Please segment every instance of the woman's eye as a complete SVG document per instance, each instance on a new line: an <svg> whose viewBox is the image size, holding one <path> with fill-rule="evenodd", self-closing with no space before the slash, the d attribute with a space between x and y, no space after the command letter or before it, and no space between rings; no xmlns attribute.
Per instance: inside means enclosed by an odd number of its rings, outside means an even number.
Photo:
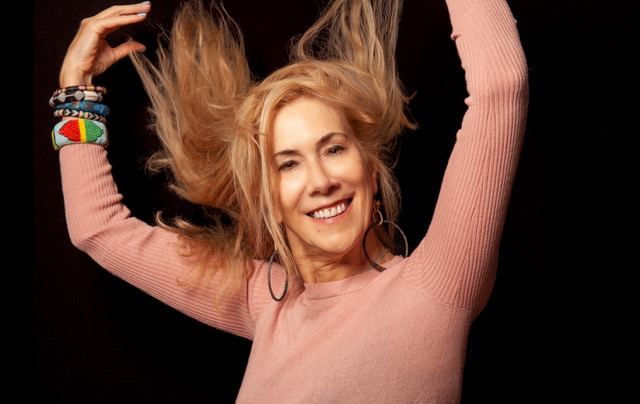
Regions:
<svg viewBox="0 0 640 404"><path fill-rule="evenodd" d="M339 154L345 150L347 149L343 146L339 146L337 145L335 146L330 146L332 147L328 148L327 153L333 155Z"/></svg>
<svg viewBox="0 0 640 404"><path fill-rule="evenodd" d="M279 165L278 169L280 170L278 171L283 171L291 169L294 167L295 167L296 163L293 161L287 161Z"/></svg>

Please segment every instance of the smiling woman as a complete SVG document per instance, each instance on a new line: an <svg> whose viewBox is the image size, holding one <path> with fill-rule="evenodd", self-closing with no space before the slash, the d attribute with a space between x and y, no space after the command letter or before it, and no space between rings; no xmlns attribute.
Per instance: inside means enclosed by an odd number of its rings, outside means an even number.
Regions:
<svg viewBox="0 0 640 404"><path fill-rule="evenodd" d="M272 133L275 164L279 167L278 186L277 221L285 224L286 236L300 275L306 284L340 280L363 272L368 265L360 246L364 231L371 223L373 200L377 191L376 172L373 167L368 167L356 143L358 138L346 124L339 111L316 98L302 97L280 108L275 114ZM371 236L368 248L378 256L386 248L377 238ZM382 257L383 262L392 258L390 253L388 258Z"/></svg>
<svg viewBox="0 0 640 404"><path fill-rule="evenodd" d="M394 144L401 133L416 127L407 117L408 100L396 72L395 52L402 1L370 0L331 0L314 25L293 44L290 64L257 81L249 70L241 32L222 6L190 0L181 7L155 61L138 53L146 47L135 40L111 47L105 39L122 27L143 22L151 12L151 3L114 6L83 20L62 64L59 88L51 99L56 109L86 108L66 97L83 97L96 76L130 54L150 98L153 127L163 148L148 161L152 169L168 169L173 176L172 189L189 202L220 212L203 225L181 217L167 223L160 215L153 226L133 217L123 203L111 173L105 144L86 137L70 138L59 149L68 228L72 242L107 270L181 312L214 328L251 340L252 348L237 402L459 402L469 328L484 307L493 286L498 248L522 140L528 100L527 69L515 22L505 0L447 0L456 45L467 75L468 107L458 133L429 230L412 254L397 254L392 242L399 205L398 185L392 170ZM93 115L62 115L63 122L80 118L77 126L100 118ZM64 123L54 126L53 137L64 135Z"/></svg>

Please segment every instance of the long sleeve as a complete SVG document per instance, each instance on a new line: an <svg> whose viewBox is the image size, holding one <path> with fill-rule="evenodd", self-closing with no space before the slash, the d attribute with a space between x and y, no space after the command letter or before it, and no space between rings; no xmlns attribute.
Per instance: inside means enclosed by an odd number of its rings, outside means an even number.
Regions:
<svg viewBox="0 0 640 404"><path fill-rule="evenodd" d="M151 226L132 216L129 210L121 202L122 198L112 177L106 150L97 145L73 145L60 148L60 160L66 216L69 234L74 245L91 256L102 267L152 296L197 320L220 329L248 338L252 338L252 323L246 301L247 288L242 290L232 299L222 302L221 311L216 310L214 298L215 279L208 287L188 287L181 283L194 267L194 263L180 254L177 248L178 239L176 234L155 226Z"/></svg>
<svg viewBox="0 0 640 404"><path fill-rule="evenodd" d="M455 42L465 73L468 95L465 101L468 107L463 119L444 177L434 215L426 236L411 257L413 265L428 269L420 274L422 284L440 300L472 311L475 317L486 304L494 282L499 246L524 133L528 101L528 83L526 62L515 21L505 0L447 0L453 30L452 38Z"/></svg>

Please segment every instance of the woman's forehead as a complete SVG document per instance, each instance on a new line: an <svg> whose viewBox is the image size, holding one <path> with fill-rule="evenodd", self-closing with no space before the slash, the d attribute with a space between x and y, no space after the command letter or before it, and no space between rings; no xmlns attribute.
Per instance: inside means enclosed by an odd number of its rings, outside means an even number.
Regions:
<svg viewBox="0 0 640 404"><path fill-rule="evenodd" d="M299 143L303 141L311 141L316 142L330 134L335 133L340 133L345 134L348 132L342 115L337 109L316 98L308 97L301 97L277 110L274 116L271 129L273 146L277 149L283 145Z"/></svg>

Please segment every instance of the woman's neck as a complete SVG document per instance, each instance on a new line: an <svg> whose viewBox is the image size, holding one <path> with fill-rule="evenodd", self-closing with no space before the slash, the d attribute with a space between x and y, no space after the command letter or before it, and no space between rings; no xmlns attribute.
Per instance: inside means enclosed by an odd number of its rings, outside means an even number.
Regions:
<svg viewBox="0 0 640 404"><path fill-rule="evenodd" d="M310 257L306 257L306 259L296 259L298 267L305 284L332 282L348 278L365 272L370 270L374 267L365 256L361 249L358 254L347 254L337 259ZM377 248L372 249L369 255L374 262L381 265L385 262L393 258L393 254L385 247L380 244Z"/></svg>

